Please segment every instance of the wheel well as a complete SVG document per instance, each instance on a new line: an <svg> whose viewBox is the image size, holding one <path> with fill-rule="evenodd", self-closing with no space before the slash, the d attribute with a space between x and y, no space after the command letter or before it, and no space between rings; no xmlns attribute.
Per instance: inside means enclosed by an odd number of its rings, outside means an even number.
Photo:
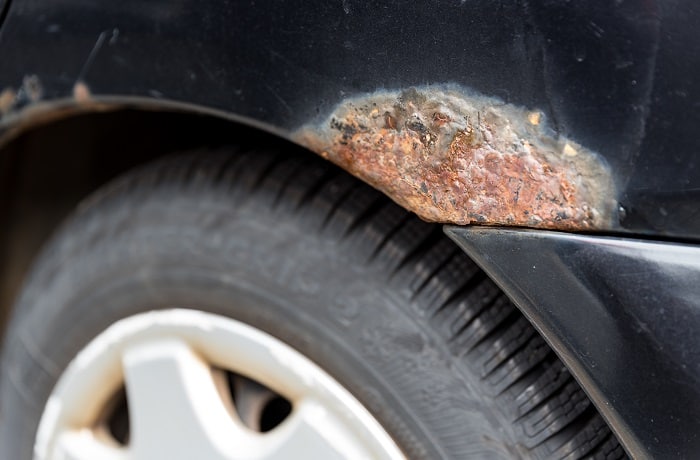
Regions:
<svg viewBox="0 0 700 460"><path fill-rule="evenodd" d="M124 109L107 112L83 113L44 124L23 132L0 149L0 228L0 338L15 296L33 259L44 242L60 223L82 199L111 179L136 166L168 153L200 147L247 143L274 145L287 142L273 135L233 121L212 116L182 112Z"/></svg>

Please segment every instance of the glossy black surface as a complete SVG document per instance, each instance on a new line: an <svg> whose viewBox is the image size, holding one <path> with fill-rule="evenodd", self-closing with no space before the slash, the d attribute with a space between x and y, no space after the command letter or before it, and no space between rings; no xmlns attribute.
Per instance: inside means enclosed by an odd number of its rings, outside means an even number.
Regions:
<svg viewBox="0 0 700 460"><path fill-rule="evenodd" d="M446 232L496 281L543 334L584 387L630 453L636 458L696 458L700 452L700 281L700 247L615 238L593 237L537 231L449 227Z"/></svg>
<svg viewBox="0 0 700 460"><path fill-rule="evenodd" d="M8 0L0 0L0 26L1 26L7 12L8 6L9 8L9 4Z"/></svg>
<svg viewBox="0 0 700 460"><path fill-rule="evenodd" d="M621 222L610 229L691 238L700 238L700 206L696 206L700 184L697 155L700 146L700 60L700 8L695 0L606 0L586 3L561 0L500 1L480 0L425 2L339 0L334 2L198 1L14 0L0 32L0 88L20 87L26 75L38 76L43 100L71 97L75 82L84 81L94 95L134 96L191 103L259 121L285 132L326 115L343 98L357 93L437 83L455 83L516 104L544 110L551 126L604 156L614 170L621 207ZM25 91L18 92L20 106L30 101Z"/></svg>

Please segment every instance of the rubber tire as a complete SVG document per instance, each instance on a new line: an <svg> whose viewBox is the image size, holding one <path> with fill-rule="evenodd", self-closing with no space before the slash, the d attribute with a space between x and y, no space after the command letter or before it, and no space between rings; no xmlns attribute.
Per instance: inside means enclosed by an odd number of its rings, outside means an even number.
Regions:
<svg viewBox="0 0 700 460"><path fill-rule="evenodd" d="M495 285L435 226L420 221L378 193L329 164L304 152L202 152L159 162L111 184L85 202L45 248L25 286L6 337L0 381L0 411L4 418L0 431L0 458L30 459L35 431L49 393L67 364L85 344L116 320L151 309L194 308L235 318L274 335L314 360L353 393L383 425L409 458L619 458L625 454L591 403L545 342Z"/></svg>

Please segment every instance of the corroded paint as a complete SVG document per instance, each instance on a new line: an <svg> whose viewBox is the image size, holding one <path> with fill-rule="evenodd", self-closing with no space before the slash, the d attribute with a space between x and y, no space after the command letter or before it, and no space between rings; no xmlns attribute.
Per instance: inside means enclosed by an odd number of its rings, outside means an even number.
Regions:
<svg viewBox="0 0 700 460"><path fill-rule="evenodd" d="M16 93L13 88L9 87L3 90L0 94L0 117L1 117L10 112L14 106L16 101Z"/></svg>
<svg viewBox="0 0 700 460"><path fill-rule="evenodd" d="M88 86L82 81L79 81L74 84L73 89L73 97L76 102L80 104L90 102L92 98L91 92Z"/></svg>
<svg viewBox="0 0 700 460"><path fill-rule="evenodd" d="M429 221L459 224L477 223L573 230L586 230L605 227L610 221L615 204L611 176L599 155L570 140L557 135L548 128L542 112L528 110L491 98L473 95L458 88L413 88L402 92L382 92L348 100L339 106L324 123L304 127L295 133L294 139L382 191L401 205Z"/></svg>
<svg viewBox="0 0 700 460"><path fill-rule="evenodd" d="M8 115L12 112L23 106L39 103L43 95L43 88L39 79L36 75L25 75L22 81L22 84L17 91L12 87L7 87L0 91L0 119Z"/></svg>

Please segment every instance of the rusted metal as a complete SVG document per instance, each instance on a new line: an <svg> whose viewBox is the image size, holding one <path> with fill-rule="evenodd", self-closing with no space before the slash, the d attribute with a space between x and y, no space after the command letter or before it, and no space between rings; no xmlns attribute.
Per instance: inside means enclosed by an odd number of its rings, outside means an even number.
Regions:
<svg viewBox="0 0 700 460"><path fill-rule="evenodd" d="M10 87L3 90L0 94L0 118L11 111L14 106L16 99L16 93L14 89Z"/></svg>
<svg viewBox="0 0 700 460"><path fill-rule="evenodd" d="M73 89L73 97L77 103L86 103L91 101L92 97L91 92L88 86L82 81L79 81L74 84Z"/></svg>
<svg viewBox="0 0 700 460"><path fill-rule="evenodd" d="M611 219L615 205L612 181L608 168L597 154L566 138L557 135L549 128L542 113L517 107L495 99L471 94L460 88L414 88L400 92L383 92L350 99L339 106L324 123L302 127L293 137L297 141L382 191L401 205L428 221L459 224L475 223L571 230L589 230L605 227Z"/></svg>
<svg viewBox="0 0 700 460"><path fill-rule="evenodd" d="M34 104L40 101L43 95L43 88L39 79L36 75L27 75L22 79L22 84L17 91L12 86L4 88L0 92L0 118L8 115L11 111L15 110L18 104Z"/></svg>

